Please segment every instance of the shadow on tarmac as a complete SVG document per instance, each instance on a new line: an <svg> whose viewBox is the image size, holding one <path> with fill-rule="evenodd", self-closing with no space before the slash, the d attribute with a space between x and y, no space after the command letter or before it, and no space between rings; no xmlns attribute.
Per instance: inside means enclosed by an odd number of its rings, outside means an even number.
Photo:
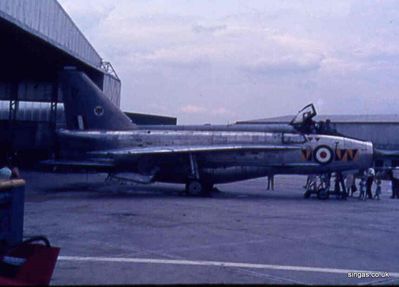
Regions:
<svg viewBox="0 0 399 287"><path fill-rule="evenodd" d="M157 184L151 185L127 184L106 183L102 182L92 183L81 182L79 183L69 183L61 186L49 187L41 187L39 191L48 194L61 194L70 195L75 194L71 197L81 197L95 199L101 199L108 198L116 199L120 198L143 199L178 199L203 200L207 199L216 200L224 200L257 201L261 200L274 201L308 201L312 202L315 200L319 201L315 196L305 200L301 189L297 193L280 191L265 191L261 185L259 185L259 191L244 191L244 187L238 186L233 188L230 186L224 186L218 187L219 191L213 192L209 195L189 195L185 193L183 185L161 185ZM331 199L336 200L334 195ZM327 202L332 200L330 200L320 202Z"/></svg>
<svg viewBox="0 0 399 287"><path fill-rule="evenodd" d="M284 190L278 187L276 191L266 191L264 186L261 181L258 182L226 184L217 185L218 191L205 196L201 195L186 195L183 184L168 184L158 183L147 185L113 181L109 182L105 181L106 175L102 174L92 174L88 176L83 174L54 174L48 173L26 172L27 186L28 193L32 193L37 195L56 196L61 196L65 199L77 199L81 198L98 199L110 198L111 199L125 198L138 199L166 199L215 200L229 200L252 201L266 200L269 201L296 201L309 202L320 201L314 196L306 200L303 197L303 190L301 185L297 189L291 186ZM343 200L337 200L333 195L330 200L320 202L338 202Z"/></svg>

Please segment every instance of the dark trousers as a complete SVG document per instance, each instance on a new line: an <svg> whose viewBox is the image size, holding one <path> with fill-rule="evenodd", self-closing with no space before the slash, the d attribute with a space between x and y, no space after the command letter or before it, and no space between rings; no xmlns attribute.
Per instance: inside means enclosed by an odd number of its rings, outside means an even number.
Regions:
<svg viewBox="0 0 399 287"><path fill-rule="evenodd" d="M399 198L399 189L398 182L393 181L392 184L392 198Z"/></svg>
<svg viewBox="0 0 399 287"><path fill-rule="evenodd" d="M366 193L368 198L371 199L373 198L372 191L373 177L372 179L371 177L367 179L366 189Z"/></svg>
<svg viewBox="0 0 399 287"><path fill-rule="evenodd" d="M392 184L392 198L399 198L399 180L395 178L392 178L391 182Z"/></svg>

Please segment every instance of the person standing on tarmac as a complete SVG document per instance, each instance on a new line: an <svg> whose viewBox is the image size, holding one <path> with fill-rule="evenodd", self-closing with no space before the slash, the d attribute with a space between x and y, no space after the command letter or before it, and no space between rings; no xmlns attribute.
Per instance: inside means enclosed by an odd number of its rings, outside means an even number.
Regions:
<svg viewBox="0 0 399 287"><path fill-rule="evenodd" d="M360 188L360 193L358 199L361 200L366 200L366 197L365 188L367 175L365 171L361 178L359 186Z"/></svg>
<svg viewBox="0 0 399 287"><path fill-rule="evenodd" d="M368 171L367 179L366 184L366 191L368 199L373 199L372 190L372 185L374 181L375 172L374 169L370 168Z"/></svg>
<svg viewBox="0 0 399 287"><path fill-rule="evenodd" d="M393 172L394 171L390 171L391 182L392 188L392 194L391 198L399 198L399 181L395 176Z"/></svg>
<svg viewBox="0 0 399 287"><path fill-rule="evenodd" d="M374 198L378 200L380 200L381 190L381 179L378 177L376 180L376 188Z"/></svg>
<svg viewBox="0 0 399 287"><path fill-rule="evenodd" d="M353 186L355 179L354 175L352 174L348 174L345 179L346 179L345 185L347 190L347 194L350 196L354 195L353 194Z"/></svg>

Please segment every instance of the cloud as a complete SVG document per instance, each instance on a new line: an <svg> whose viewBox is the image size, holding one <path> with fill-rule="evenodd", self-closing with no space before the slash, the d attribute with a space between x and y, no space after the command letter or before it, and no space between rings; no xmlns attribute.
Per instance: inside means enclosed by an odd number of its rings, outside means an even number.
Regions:
<svg viewBox="0 0 399 287"><path fill-rule="evenodd" d="M331 2L306 0L302 1L224 0L217 1L109 0L59 0L101 55L112 63L122 80L122 109L147 113L165 113L179 117L181 123L200 123L204 121L221 123L248 118L258 118L296 112L305 102L313 101L323 105L323 113L358 113L362 111L376 111L399 112L399 105L389 105L397 95L399 84L396 78L399 68L399 27L397 1L385 1L339 0Z"/></svg>
<svg viewBox="0 0 399 287"><path fill-rule="evenodd" d="M180 111L187 114L196 114L203 113L207 110L205 108L198 106L190 104L188 105L184 105L186 106L181 107Z"/></svg>
<svg viewBox="0 0 399 287"><path fill-rule="evenodd" d="M211 109L211 114L215 115L216 116L221 116L232 115L233 113L233 112L223 107L218 107L220 108L216 108L212 110Z"/></svg>
<svg viewBox="0 0 399 287"><path fill-rule="evenodd" d="M148 64L154 67L159 67L160 65L177 67L176 66L189 68L193 68L209 64L213 55L212 48L197 48L189 46L184 46L168 49L160 49L146 55L143 55L140 60L144 64Z"/></svg>
<svg viewBox="0 0 399 287"><path fill-rule="evenodd" d="M133 65L157 69L162 66L191 69L196 68L217 69L221 67L228 67L232 70L246 72L246 70L281 73L305 73L319 68L323 49L322 45L297 37L286 35L277 35L269 29L260 29L256 27L241 27L222 25L201 28L205 32L192 32L181 26L177 27L171 26L153 27L149 26L139 32L128 33L122 38L128 38L130 43L141 43L130 48L131 52L125 59ZM151 43L152 49L143 49L141 53L133 53L144 43L147 36L165 38L165 35L170 35L174 30L182 40L176 43L165 40L163 47ZM211 37L203 37L202 33L214 33Z"/></svg>
<svg viewBox="0 0 399 287"><path fill-rule="evenodd" d="M361 61L356 61L352 59L346 59L330 57L331 58L325 58L321 61L320 66L320 70L324 73L337 76L342 75L346 75L360 72L365 68L364 66L365 64Z"/></svg>
<svg viewBox="0 0 399 287"><path fill-rule="evenodd" d="M323 58L315 56L306 56L306 55L300 58L298 57L283 57L279 59L261 59L253 64L246 66L246 69L250 72L259 75L278 76L285 75L300 74L312 72L320 70L322 59Z"/></svg>
<svg viewBox="0 0 399 287"><path fill-rule="evenodd" d="M65 10L73 16L75 21L79 22L79 28L88 31L92 29L96 29L99 25L99 24L110 16L116 8L117 6L116 4L107 0L88 0L84 1L68 0L62 0L60 2Z"/></svg>
<svg viewBox="0 0 399 287"><path fill-rule="evenodd" d="M225 30L226 29L226 25L206 25L196 24L192 26L192 28L193 32L198 33L213 33Z"/></svg>

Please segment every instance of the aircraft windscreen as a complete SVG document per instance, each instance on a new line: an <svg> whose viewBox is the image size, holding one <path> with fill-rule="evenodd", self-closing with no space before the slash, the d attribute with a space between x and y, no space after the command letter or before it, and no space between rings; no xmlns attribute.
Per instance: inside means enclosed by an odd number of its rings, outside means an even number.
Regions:
<svg viewBox="0 0 399 287"><path fill-rule="evenodd" d="M304 123L306 123L314 117L315 117L317 113L315 109L313 104L309 104L311 105L308 105L298 112L298 113L293 119L290 124L293 125L300 125Z"/></svg>

